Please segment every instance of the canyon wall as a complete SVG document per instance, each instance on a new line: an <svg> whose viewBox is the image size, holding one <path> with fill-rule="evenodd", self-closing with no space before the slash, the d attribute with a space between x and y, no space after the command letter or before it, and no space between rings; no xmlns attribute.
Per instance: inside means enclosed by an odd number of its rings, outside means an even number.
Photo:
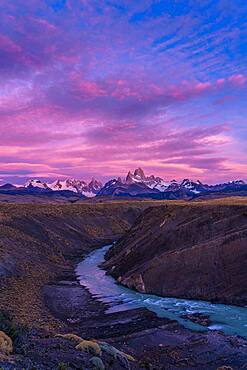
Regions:
<svg viewBox="0 0 247 370"><path fill-rule="evenodd" d="M106 262L103 266L124 285L142 292L158 294L162 296L181 297L216 301L243 305L247 304L247 211L246 200L242 203L228 203L223 200L222 202L212 202L190 203L178 205L166 205L147 209L138 219L131 229L108 253Z"/></svg>

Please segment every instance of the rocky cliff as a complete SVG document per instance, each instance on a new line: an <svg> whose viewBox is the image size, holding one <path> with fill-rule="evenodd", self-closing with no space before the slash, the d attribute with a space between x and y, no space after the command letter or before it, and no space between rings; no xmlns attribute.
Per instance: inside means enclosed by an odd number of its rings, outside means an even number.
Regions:
<svg viewBox="0 0 247 370"><path fill-rule="evenodd" d="M124 285L142 292L157 294L163 296L181 297L210 300L238 304L247 304L247 207L245 201L238 203L229 203L225 201L219 202L188 203L184 205L166 205L147 209L138 219L131 229L108 253L105 268Z"/></svg>

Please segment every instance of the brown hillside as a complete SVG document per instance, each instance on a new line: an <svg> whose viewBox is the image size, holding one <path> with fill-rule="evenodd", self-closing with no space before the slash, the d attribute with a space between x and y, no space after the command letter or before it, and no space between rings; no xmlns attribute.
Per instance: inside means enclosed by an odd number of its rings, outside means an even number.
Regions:
<svg viewBox="0 0 247 370"><path fill-rule="evenodd" d="M165 296L172 296L210 300L239 304L247 304L247 207L245 199L237 198L207 202L170 204L147 209L138 219L129 232L108 253L108 260L104 265L122 284L140 291Z"/></svg>
<svg viewBox="0 0 247 370"><path fill-rule="evenodd" d="M61 274L64 274L64 270L73 271L72 267L75 261L80 259L94 248L112 242L124 234L144 209L152 203L139 202L121 203L103 204L36 205L32 204L0 204L0 309L12 314L16 321L23 323L30 323L37 326L43 326L53 320L44 304L42 296L42 288L46 283L51 281Z"/></svg>

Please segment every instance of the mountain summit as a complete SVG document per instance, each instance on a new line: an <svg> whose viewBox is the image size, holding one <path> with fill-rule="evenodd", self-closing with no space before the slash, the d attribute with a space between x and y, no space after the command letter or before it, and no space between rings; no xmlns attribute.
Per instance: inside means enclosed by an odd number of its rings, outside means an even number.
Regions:
<svg viewBox="0 0 247 370"><path fill-rule="evenodd" d="M180 182L173 180L169 182L157 176L151 175L147 176L144 172L142 168L138 167L134 172L129 171L123 180L119 177L108 181L104 185L99 181L94 178L89 182L73 178L68 178L63 180L58 179L50 183L42 181L38 179L32 179L27 182L24 188L16 188L10 184L0 187L0 191L13 191L20 192L24 189L34 192L51 191L69 191L88 198L98 196L114 196L135 197L153 199L190 199L201 196L222 196L223 193L225 196L234 195L247 195L247 184L242 180L231 181L227 183L222 183L214 185L203 184L200 180L194 181L190 179L185 179Z"/></svg>
<svg viewBox="0 0 247 370"><path fill-rule="evenodd" d="M125 182L126 184L130 184L141 183L152 189L157 189L161 191L164 191L169 185L169 183L166 183L163 179L159 177L155 177L154 175L149 176L145 176L143 169L139 167L132 173L129 171L126 178Z"/></svg>

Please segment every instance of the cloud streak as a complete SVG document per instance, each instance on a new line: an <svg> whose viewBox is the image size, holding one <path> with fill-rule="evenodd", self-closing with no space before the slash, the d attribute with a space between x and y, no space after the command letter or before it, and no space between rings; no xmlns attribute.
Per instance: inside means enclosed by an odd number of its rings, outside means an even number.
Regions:
<svg viewBox="0 0 247 370"><path fill-rule="evenodd" d="M141 165L149 172L153 172L166 178L199 177L205 181L214 182L239 177L246 178L244 171L247 160L244 150L246 137L244 126L247 110L246 106L247 90L245 34L243 16L247 10L247 5L237 1L229 8L225 0L204 5L185 0L179 3L145 0L140 5L127 0L120 5L110 1L65 1L61 2L32 0L25 4L19 0L11 2L4 0L0 3L0 144L1 179L23 181L30 176L49 178L70 176L87 178L93 175L105 179L109 176L123 174L129 169Z"/></svg>

